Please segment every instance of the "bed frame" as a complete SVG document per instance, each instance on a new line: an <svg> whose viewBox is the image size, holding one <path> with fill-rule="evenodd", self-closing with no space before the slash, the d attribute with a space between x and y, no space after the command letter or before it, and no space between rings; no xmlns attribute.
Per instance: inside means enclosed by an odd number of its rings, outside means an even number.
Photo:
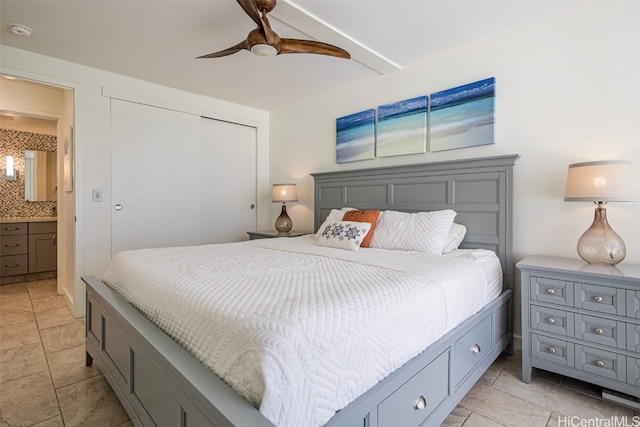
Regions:
<svg viewBox="0 0 640 427"><path fill-rule="evenodd" d="M344 207L390 209L411 212L451 208L458 212L456 221L467 226L468 231L461 248L490 248L499 256L504 274L504 291L500 296L380 382L334 416L325 426L335 427L438 426L447 416L504 349L512 352L512 297L514 266L512 256L512 174L517 155L313 174L315 181L315 226L316 230L331 209ZM87 364L97 363L136 426L228 426L249 427L274 425L214 374L97 278L82 277L87 286L86 340Z"/></svg>

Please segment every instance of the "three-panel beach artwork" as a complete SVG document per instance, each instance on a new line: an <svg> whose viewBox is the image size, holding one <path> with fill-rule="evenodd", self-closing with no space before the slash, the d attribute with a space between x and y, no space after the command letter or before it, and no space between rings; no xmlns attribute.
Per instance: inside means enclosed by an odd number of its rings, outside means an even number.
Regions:
<svg viewBox="0 0 640 427"><path fill-rule="evenodd" d="M424 153L428 150L432 152L490 144L494 144L494 117L495 77L434 93L429 96L421 96L378 107L376 121L376 109L371 109L336 119L336 163L343 163L382 157Z"/></svg>

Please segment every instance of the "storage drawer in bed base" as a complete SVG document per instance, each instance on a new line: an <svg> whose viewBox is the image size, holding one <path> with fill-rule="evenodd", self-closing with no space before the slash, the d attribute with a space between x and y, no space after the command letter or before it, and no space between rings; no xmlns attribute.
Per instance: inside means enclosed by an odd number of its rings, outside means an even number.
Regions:
<svg viewBox="0 0 640 427"><path fill-rule="evenodd" d="M87 332L86 337L87 363L96 362L113 388L135 425L154 426L243 426L274 427L272 423L204 366L96 278L84 277L87 288ZM425 411L423 416L407 416L414 424L406 427L439 426L504 349L512 350L511 311L511 291L507 290L478 313L465 321L413 359L392 373L333 417L326 425L336 427L382 427L385 415L409 404L413 411ZM482 349L481 356L470 359L459 354L479 339L490 339L479 344ZM425 377L438 372L438 391L420 392ZM424 395L426 406L421 408L420 393Z"/></svg>

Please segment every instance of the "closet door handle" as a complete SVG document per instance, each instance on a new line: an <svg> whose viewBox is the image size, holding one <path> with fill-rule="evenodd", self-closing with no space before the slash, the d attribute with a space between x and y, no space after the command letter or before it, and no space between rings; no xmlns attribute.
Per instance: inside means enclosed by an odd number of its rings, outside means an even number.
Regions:
<svg viewBox="0 0 640 427"><path fill-rule="evenodd" d="M119 211L123 210L123 205L121 204L117 204L115 205L114 206L114 210Z"/></svg>

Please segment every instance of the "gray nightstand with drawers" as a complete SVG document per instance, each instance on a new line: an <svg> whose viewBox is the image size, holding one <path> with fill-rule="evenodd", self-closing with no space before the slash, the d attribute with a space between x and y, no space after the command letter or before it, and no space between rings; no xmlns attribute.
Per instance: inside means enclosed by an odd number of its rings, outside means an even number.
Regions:
<svg viewBox="0 0 640 427"><path fill-rule="evenodd" d="M614 267L590 265L578 260L552 257L530 256L516 264L521 273L522 335L522 378L525 383L530 383L532 367L538 368L568 376L636 397L640 397L640 266L622 263Z"/></svg>

